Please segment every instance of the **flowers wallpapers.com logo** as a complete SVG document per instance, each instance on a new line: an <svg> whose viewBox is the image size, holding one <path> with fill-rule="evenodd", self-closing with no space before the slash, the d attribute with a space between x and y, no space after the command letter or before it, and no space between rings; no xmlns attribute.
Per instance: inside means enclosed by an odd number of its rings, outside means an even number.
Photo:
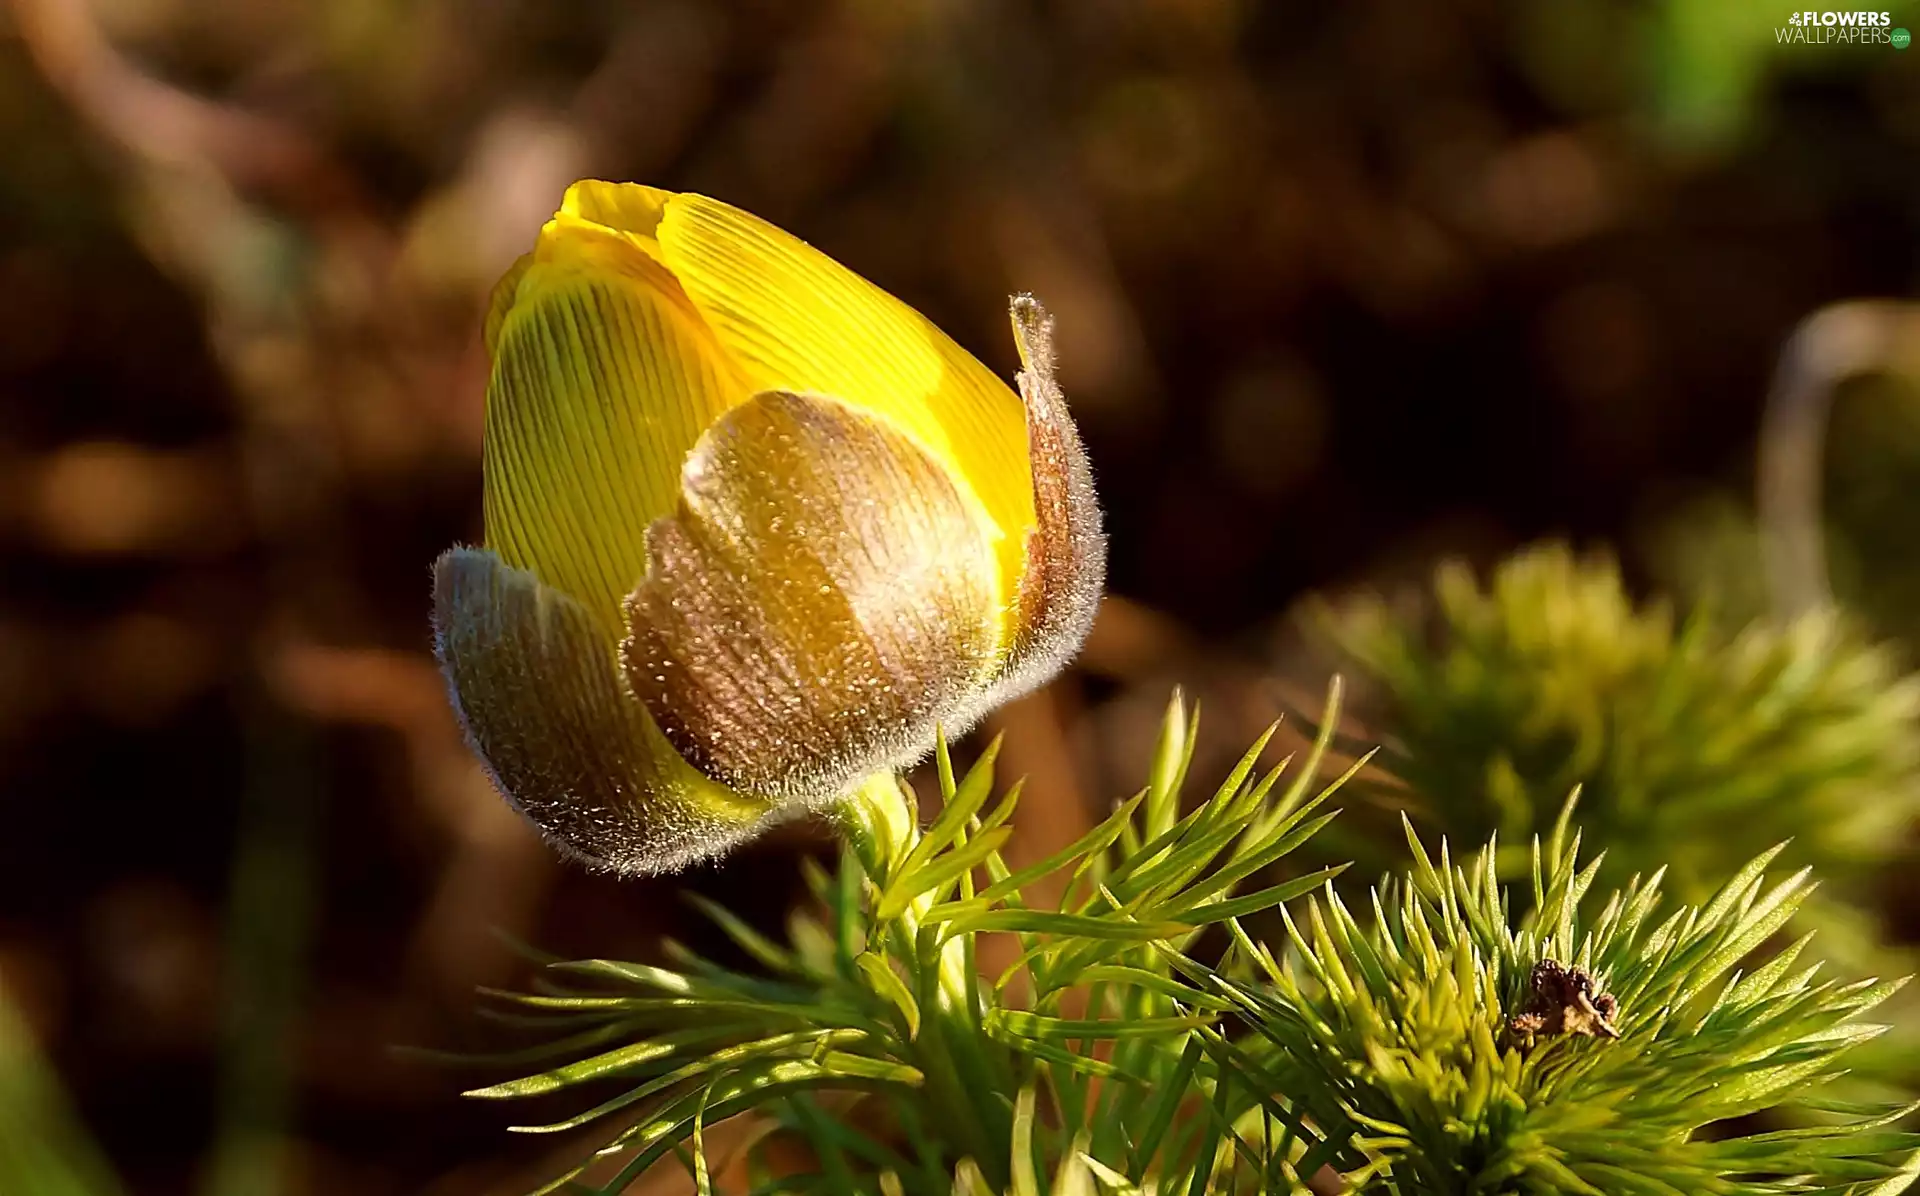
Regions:
<svg viewBox="0 0 1920 1196"><path fill-rule="evenodd" d="M1786 24L1775 29L1776 43L1783 44L1832 45L1837 44L1889 44L1904 51L1911 42L1911 34L1905 28L1893 28L1891 14L1884 11L1801 11L1790 14Z"/></svg>

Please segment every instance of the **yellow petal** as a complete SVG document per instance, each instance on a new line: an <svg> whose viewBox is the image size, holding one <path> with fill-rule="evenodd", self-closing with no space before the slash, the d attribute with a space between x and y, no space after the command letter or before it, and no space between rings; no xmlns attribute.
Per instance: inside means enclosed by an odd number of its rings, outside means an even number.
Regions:
<svg viewBox="0 0 1920 1196"><path fill-rule="evenodd" d="M501 328L518 297L519 283L534 263L534 254L528 253L519 257L493 288L483 327L485 344L490 360L497 355Z"/></svg>
<svg viewBox="0 0 1920 1196"><path fill-rule="evenodd" d="M715 780L788 800L842 797L867 775L906 766L931 747L938 724L951 732L998 666L995 559L975 506L963 499L946 467L891 424L837 399L767 392L726 413L687 459L682 507L649 531L650 574L628 604L632 635L622 647L629 682L681 755Z"/></svg>
<svg viewBox="0 0 1920 1196"><path fill-rule="evenodd" d="M533 260L515 275L495 332L493 372L487 398L484 462L486 543L510 566L527 569L580 601L610 637L618 637L620 602L645 574L644 530L650 521L674 509L683 457L715 417L750 394L721 355L695 312L662 267L632 245L627 234L583 223L573 227L564 212L543 235Z"/></svg>
<svg viewBox="0 0 1920 1196"><path fill-rule="evenodd" d="M614 647L580 603L483 550L455 548L442 556L435 566L436 655L448 680L453 704L471 743L503 795L559 846L590 863L629 873L665 872L719 853L755 832L774 808L772 803L715 785L680 758L619 680Z"/></svg>
<svg viewBox="0 0 1920 1196"><path fill-rule="evenodd" d="M917 312L796 238L749 214L701 195L673 195L654 231L665 261L744 376L750 391L801 391L832 395L891 420L949 468L991 521L1002 604L1013 602L1034 514L1025 418L1020 401L1005 384Z"/></svg>
<svg viewBox="0 0 1920 1196"><path fill-rule="evenodd" d="M581 180L568 187L559 210L560 214L600 225L606 228L649 240L653 239L667 203L674 193L632 183Z"/></svg>

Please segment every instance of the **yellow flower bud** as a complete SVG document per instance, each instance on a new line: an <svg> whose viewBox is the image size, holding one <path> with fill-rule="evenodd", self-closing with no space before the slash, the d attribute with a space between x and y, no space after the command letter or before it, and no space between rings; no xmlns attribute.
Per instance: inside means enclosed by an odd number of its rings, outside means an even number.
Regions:
<svg viewBox="0 0 1920 1196"><path fill-rule="evenodd" d="M795 238L735 208L701 196L590 181L575 184L529 254L500 282L486 326L492 369L485 416L485 548L453 548L435 566L436 649L468 737L504 795L558 845L589 862L627 872L663 871L723 851L779 814L843 798L868 776L910 764L930 748L937 727L956 734L993 706L1048 679L1083 642L1102 586L1105 550L1085 457L1052 375L1050 321L1030 297L1013 300L1013 324L1024 367L1016 394L919 314Z"/></svg>

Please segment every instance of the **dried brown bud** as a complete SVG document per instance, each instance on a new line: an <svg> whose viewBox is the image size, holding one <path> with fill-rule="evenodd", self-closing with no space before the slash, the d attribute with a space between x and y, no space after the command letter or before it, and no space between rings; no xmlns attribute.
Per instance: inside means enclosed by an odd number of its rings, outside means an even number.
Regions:
<svg viewBox="0 0 1920 1196"><path fill-rule="evenodd" d="M1538 1038L1570 1034L1615 1039L1620 1035L1613 1023L1617 1010L1616 998L1600 991L1593 977L1581 967L1567 968L1554 959L1542 959L1534 965L1529 978L1530 993L1520 1012L1507 1019L1508 1039L1522 1050L1530 1049Z"/></svg>

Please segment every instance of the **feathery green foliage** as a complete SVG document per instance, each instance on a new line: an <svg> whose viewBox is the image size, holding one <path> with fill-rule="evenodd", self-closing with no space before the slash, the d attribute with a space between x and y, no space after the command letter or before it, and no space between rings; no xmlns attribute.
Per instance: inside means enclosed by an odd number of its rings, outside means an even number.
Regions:
<svg viewBox="0 0 1920 1196"><path fill-rule="evenodd" d="M708 910L765 971L749 976L682 953L672 969L596 960L551 965L549 992L495 996L557 1035L545 1057L565 1060L535 1075L473 1091L478 1098L526 1098L600 1082L614 1091L583 1111L532 1131L558 1131L629 1113L603 1152L610 1173L584 1188L585 1166L542 1190L620 1192L653 1163L691 1143L695 1178L708 1175L701 1128L750 1109L776 1127L762 1146L799 1140L811 1154L810 1174L776 1176L768 1150L756 1148L752 1168L770 1190L847 1193L1037 1192L1041 1174L1074 1191L1095 1177L1108 1188L1137 1176L1165 1191L1204 1191L1216 1164L1233 1169L1232 1120L1266 1095L1224 1082L1195 1035L1216 1020L1224 999L1181 982L1172 961L1205 928L1263 910L1317 888L1340 869L1323 869L1241 893L1244 884L1274 868L1333 816L1317 809L1346 778L1309 792L1325 738L1286 787L1284 765L1256 775L1263 736L1211 796L1183 815L1179 799L1196 729L1177 696L1165 720L1146 787L1072 846L1015 871L1000 856L1020 787L992 803L994 748L959 780L942 745L938 756L944 809L923 832L898 780L876 777L846 808L849 848L836 875L814 877L823 916L798 919L789 945L774 944L717 907ZM983 977L982 956L997 939L1010 959Z"/></svg>
<svg viewBox="0 0 1920 1196"><path fill-rule="evenodd" d="M1794 965L1804 939L1740 974L1748 957L1762 956L1812 888L1805 871L1770 886L1762 875L1777 849L1744 866L1705 904L1661 913L1660 877L1631 881L1590 916L1599 860L1582 867L1563 816L1532 856L1531 906L1517 916L1488 851L1466 868L1428 858L1406 827L1414 863L1357 917L1333 889L1338 867L1282 879L1272 876L1333 817L1318 808L1366 762L1313 794L1313 776L1335 725L1337 690L1310 758L1283 790L1284 765L1256 777L1263 736L1211 797L1183 813L1180 797L1196 725L1175 697L1144 789L1076 843L1018 871L1000 858L1020 787L992 801L994 749L956 779L943 746L938 757L944 808L923 831L899 781L877 777L844 811L849 845L836 872L811 875L821 912L796 918L788 943L775 943L714 905L707 910L760 968L750 975L678 951L671 969L599 960L551 964L540 993L496 995L508 1015L544 1031L546 1043L509 1061L547 1070L471 1092L481 1098L565 1097L578 1112L530 1132L608 1125L604 1149L541 1191L618 1193L670 1154L688 1167L698 1191L1024 1196L1108 1193L1791 1193L1884 1196L1904 1189L1920 1166L1920 1138L1891 1128L1905 1110L1842 1104L1825 1090L1849 1048L1879 1032L1858 1019L1899 984L1830 982ZM739 1169L708 1153L709 1126L750 1112ZM1250 937L1242 919L1278 907L1290 941L1277 950ZM1283 903L1324 890L1297 918Z"/></svg>
<svg viewBox="0 0 1920 1196"><path fill-rule="evenodd" d="M1576 560L1564 547L1547 545L1500 564L1484 590L1460 564L1442 567L1434 584L1436 634L1375 598L1321 613L1320 624L1384 693L1390 745L1381 758L1417 820L1471 842L1494 834L1516 845L1548 830L1565 795L1579 785L1585 830L1607 850L1609 883L1665 866L1677 892L1690 900L1769 845L1791 839L1787 858L1854 892L1903 849L1920 804L1920 679L1901 673L1890 650L1866 643L1834 616L1811 617L1783 627L1763 622L1729 634L1704 610L1678 623L1663 605L1634 608L1610 559ZM1525 858L1514 854L1499 861L1504 875L1520 875Z"/></svg>
<svg viewBox="0 0 1920 1196"><path fill-rule="evenodd" d="M1881 1031L1857 1020L1900 983L1822 981L1819 966L1796 968L1804 938L1744 973L1738 969L1784 925L1812 886L1805 870L1770 884L1763 875L1777 848L1741 867L1704 905L1662 910L1659 874L1595 901L1589 898L1601 861L1583 866L1563 816L1544 849L1533 841L1530 906L1516 919L1489 848L1466 866L1454 867L1443 844L1436 864L1406 826L1412 871L1375 892L1369 916L1357 916L1331 886L1288 926L1291 950L1284 963L1242 934L1236 944L1260 965L1257 983L1183 968L1196 983L1228 1000L1258 1035L1251 1043L1215 1043L1296 1103L1351 1191L1405 1194L1515 1193L1702 1194L1817 1192L1860 1196L1903 1190L1920 1167L1920 1136L1888 1128L1908 1110L1815 1103L1849 1047ZM1517 1017L1537 1004L1535 970L1545 960L1580 970L1588 1014L1598 1000L1606 1019L1571 1017L1563 1028L1523 1034ZM1740 1119L1795 1103L1819 1110L1824 1120L1799 1128L1766 1132Z"/></svg>

